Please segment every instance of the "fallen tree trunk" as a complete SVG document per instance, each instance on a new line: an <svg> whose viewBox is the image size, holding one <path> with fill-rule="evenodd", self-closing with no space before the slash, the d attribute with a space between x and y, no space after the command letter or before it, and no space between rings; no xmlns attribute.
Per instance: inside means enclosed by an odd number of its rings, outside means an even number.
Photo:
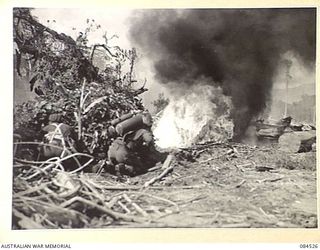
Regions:
<svg viewBox="0 0 320 250"><path fill-rule="evenodd" d="M315 143L316 134L316 130L312 130L308 131L299 131L286 133L280 136L279 139L279 149L282 151L292 153L296 153L300 151L305 148L309 148L308 145L311 144L310 147L310 151L313 142ZM306 151L308 150L304 150L304 152Z"/></svg>

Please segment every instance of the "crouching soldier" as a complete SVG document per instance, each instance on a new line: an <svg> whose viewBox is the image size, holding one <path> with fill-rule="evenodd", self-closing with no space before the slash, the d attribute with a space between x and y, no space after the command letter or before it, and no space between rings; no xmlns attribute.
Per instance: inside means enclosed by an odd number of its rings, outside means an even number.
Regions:
<svg viewBox="0 0 320 250"><path fill-rule="evenodd" d="M163 160L163 155L155 149L153 135L151 131L152 121L151 115L147 112L134 114L129 118L121 122L115 126L116 133L121 136L115 139L109 148L108 155L109 162L116 166L115 167L116 172L126 174L132 176L140 174L145 172L156 163Z"/></svg>
<svg viewBox="0 0 320 250"><path fill-rule="evenodd" d="M75 145L77 141L76 135L71 126L68 125L62 122L62 114L51 114L49 117L49 124L41 129L44 134L43 140L44 144L40 149L40 158L44 159L48 159L54 157L58 157L62 158L73 153L77 152Z"/></svg>
<svg viewBox="0 0 320 250"><path fill-rule="evenodd" d="M142 171L144 166L142 162L140 157L134 151L130 150L127 146L127 144L122 138L118 137L113 142L110 146L108 152L108 159L111 164L115 167L115 172L117 175L124 174L131 176L136 176L139 172L139 170Z"/></svg>

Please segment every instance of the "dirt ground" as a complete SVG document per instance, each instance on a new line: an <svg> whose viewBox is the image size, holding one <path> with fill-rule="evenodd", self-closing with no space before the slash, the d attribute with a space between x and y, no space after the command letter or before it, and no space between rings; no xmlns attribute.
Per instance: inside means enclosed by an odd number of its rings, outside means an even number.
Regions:
<svg viewBox="0 0 320 250"><path fill-rule="evenodd" d="M135 227L210 227L243 228L251 227L256 228L272 228L276 227L283 228L312 228L317 227L316 166L316 153L312 152L296 154L290 154L279 151L276 145L253 147L239 144L225 146L219 145L206 148L192 163L178 155L173 171L159 182L142 192L173 202L165 206L157 207L152 212L158 214L157 219L142 224L123 222L112 226ZM162 172L162 169L139 176L127 179L122 185L139 186ZM98 178L109 179L108 175L102 175ZM144 204L140 200L139 204Z"/></svg>
<svg viewBox="0 0 320 250"><path fill-rule="evenodd" d="M132 177L125 177L120 181L115 176L105 172L100 173L62 174L70 189L63 189L61 184L63 180L54 175L49 178L46 174L40 179L29 181L22 180L17 177L14 181L13 209L13 229L48 228L96 228L119 227L173 227L184 228L188 227L235 228L317 228L316 162L316 152L312 152L292 154L281 152L276 144L253 146L237 143L218 144L212 143L178 150L170 151L175 156L170 166L174 168L161 179L146 187L146 183L163 172L162 164L158 164L158 168L143 175Z"/></svg>

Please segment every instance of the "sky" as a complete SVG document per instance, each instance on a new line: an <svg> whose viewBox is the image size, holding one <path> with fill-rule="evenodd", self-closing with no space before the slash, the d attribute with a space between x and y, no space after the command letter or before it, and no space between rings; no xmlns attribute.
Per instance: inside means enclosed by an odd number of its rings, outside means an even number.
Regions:
<svg viewBox="0 0 320 250"><path fill-rule="evenodd" d="M93 8L83 8L79 9L71 8L52 8L48 9L44 8L33 9L32 14L36 16L41 23L60 33L64 33L76 39L80 31L84 31L87 26L87 19L94 19L95 23L101 25L101 29L96 30L89 35L89 44L100 43L104 43L102 36L107 30L107 37L111 37L115 35L119 36L110 40L108 45L117 45L124 49L130 49L137 46L130 40L128 35L130 23L130 16L134 13L135 9L117 8L105 8L101 9ZM149 59L144 56L143 51L138 51L138 58L135 69L135 75L138 82L136 86L141 86L146 78L147 82L146 87L150 90L141 95L141 96L147 108L153 109L152 101L158 97L159 93L163 92L165 95L170 96L170 92L159 83L155 78L151 67L152 63ZM290 77L289 88L305 84L315 84L315 77L314 68L309 68L302 64L298 57L291 53L283 54L283 59L288 59L292 61L292 65L290 69ZM286 79L285 68L283 65L278 68L278 72L273 76L273 89L285 89L286 85Z"/></svg>
<svg viewBox="0 0 320 250"><path fill-rule="evenodd" d="M128 32L130 23L129 16L134 13L134 9L116 8L92 9L88 8L84 9L73 9L69 8L57 9L52 8L48 9L42 8L32 10L32 14L37 17L39 22L60 33L64 33L76 39L80 31L84 31L87 26L87 18L95 20L95 23L101 25L101 29L96 30L88 36L89 44L100 43L104 43L103 35L107 30L107 37L118 36L118 38L114 38L109 41L109 46L119 46L124 49L130 49L137 46L129 39ZM150 90L141 95L141 96L147 108L151 110L153 109L152 101L157 98L159 93L166 93L166 89L156 81L150 67L151 63L148 59L143 56L143 52L138 50L138 58L135 69L135 75L138 82L135 86L139 87L147 80L146 88Z"/></svg>
<svg viewBox="0 0 320 250"><path fill-rule="evenodd" d="M102 36L106 30L109 37L116 35L120 38L116 39L113 39L113 43L125 48L130 48L130 43L127 36L128 26L126 22L132 10L128 9L75 9L66 8L58 9L45 9L41 8L32 10L32 14L36 16L41 23L60 33L65 33L75 39L78 35L80 31L84 31L87 26L87 18L95 20L95 23L99 24L103 27L99 30L97 30L89 36L89 42L94 43L104 43ZM76 31L72 29L76 27ZM47 22L48 19L51 22ZM52 21L55 20L55 23Z"/></svg>

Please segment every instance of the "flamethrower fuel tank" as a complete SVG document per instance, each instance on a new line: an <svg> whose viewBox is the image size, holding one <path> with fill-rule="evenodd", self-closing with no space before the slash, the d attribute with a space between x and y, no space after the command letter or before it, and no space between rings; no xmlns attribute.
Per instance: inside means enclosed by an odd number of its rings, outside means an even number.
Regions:
<svg viewBox="0 0 320 250"><path fill-rule="evenodd" d="M142 114L138 114L134 116L117 124L116 127L116 132L121 136L122 136L128 132L131 131L137 130L143 127L144 123L143 120L143 116Z"/></svg>
<svg viewBox="0 0 320 250"><path fill-rule="evenodd" d="M120 117L113 120L112 120L110 124L113 126L116 126L117 124L130 118L134 115L133 113L130 113L123 115Z"/></svg>

